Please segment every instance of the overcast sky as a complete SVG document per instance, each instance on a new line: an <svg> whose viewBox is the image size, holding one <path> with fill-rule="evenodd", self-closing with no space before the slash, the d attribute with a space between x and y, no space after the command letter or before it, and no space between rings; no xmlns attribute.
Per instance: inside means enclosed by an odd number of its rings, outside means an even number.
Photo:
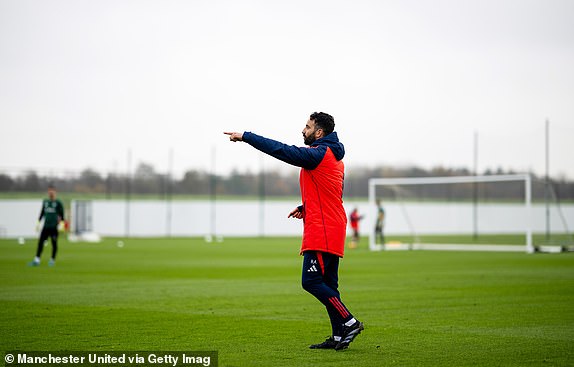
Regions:
<svg viewBox="0 0 574 367"><path fill-rule="evenodd" d="M177 0L0 0L0 169L27 167L56 173L90 167L103 173L126 170L128 149L132 149L132 168L142 161L154 165L157 171L167 171L169 151L173 149L175 174L191 168L210 169L212 150L216 151L217 170L222 174L233 169L258 171L262 164L266 169L284 166L241 143L230 143L222 131L252 131L290 144L303 145L301 131L310 113L321 110L334 116L340 139L346 145L346 166L417 165L426 168L437 166L473 168L473 134L478 133L479 170L499 168L544 174L544 123L550 119L550 173L574 178L574 0L355 0L351 1Z"/></svg>

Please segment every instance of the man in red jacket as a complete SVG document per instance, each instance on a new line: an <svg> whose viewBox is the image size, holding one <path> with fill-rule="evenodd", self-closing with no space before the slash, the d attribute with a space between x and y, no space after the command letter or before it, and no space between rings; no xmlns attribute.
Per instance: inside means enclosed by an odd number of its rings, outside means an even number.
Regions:
<svg viewBox="0 0 574 367"><path fill-rule="evenodd" d="M339 260L344 254L347 220L342 200L344 176L344 165L342 161L345 153L343 144L339 142L337 134L334 130L334 117L322 112L311 114L302 132L305 144L310 147L291 146L251 133L225 132L233 142L243 141L261 151L285 162L302 168L300 174L300 185L302 200L302 205L294 209L288 216L304 220L304 230L301 251L303 256L302 287L326 306L332 327L332 336L322 343L311 345L310 349L331 349L340 350L345 349L364 328L362 323L356 320L341 300L338 288L338 274Z"/></svg>

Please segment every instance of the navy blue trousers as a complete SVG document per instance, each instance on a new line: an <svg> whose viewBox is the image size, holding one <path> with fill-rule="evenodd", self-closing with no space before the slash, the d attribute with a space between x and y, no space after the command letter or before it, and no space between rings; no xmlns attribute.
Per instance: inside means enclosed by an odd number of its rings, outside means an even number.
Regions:
<svg viewBox="0 0 574 367"><path fill-rule="evenodd" d="M58 248L58 232L57 228L43 228L39 237L36 255L39 259L43 251L44 246L44 242L49 238L51 239L52 247L52 259L55 260Z"/></svg>
<svg viewBox="0 0 574 367"><path fill-rule="evenodd" d="M315 251L307 251L303 253L302 284L303 288L314 296L326 307L331 323L333 336L341 336L344 323L354 318L341 300L338 288L338 279L339 257L333 254Z"/></svg>

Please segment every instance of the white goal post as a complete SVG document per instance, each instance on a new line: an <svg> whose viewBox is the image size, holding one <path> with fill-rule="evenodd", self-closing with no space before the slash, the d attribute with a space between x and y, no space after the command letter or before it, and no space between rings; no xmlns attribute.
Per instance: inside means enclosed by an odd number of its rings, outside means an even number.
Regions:
<svg viewBox="0 0 574 367"><path fill-rule="evenodd" d="M381 196L377 197L377 193L376 188L381 186L394 187L408 185L427 185L450 184L477 183L510 182L513 181L518 183L523 182L524 186L524 210L526 214L526 219L524 225L525 241L525 245L520 247L512 246L484 245L470 245L460 246L455 249L481 250L516 251L517 249L531 253L535 252L532 236L532 180L530 174L510 174L506 175L490 175L468 176L431 177L411 178L371 178L368 183L369 187L369 204L371 208L376 208L376 199L382 199L384 202L386 198ZM376 243L376 234L371 229L369 239L369 249L375 251L387 249L385 245ZM439 249L440 247L429 245L428 249ZM425 249L424 245L416 248ZM443 250L449 247L444 246ZM374 228L374 224L370 228Z"/></svg>

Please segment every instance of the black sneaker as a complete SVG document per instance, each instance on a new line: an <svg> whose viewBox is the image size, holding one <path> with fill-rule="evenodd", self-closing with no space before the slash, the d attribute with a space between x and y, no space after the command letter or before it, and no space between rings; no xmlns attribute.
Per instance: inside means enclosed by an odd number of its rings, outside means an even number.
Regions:
<svg viewBox="0 0 574 367"><path fill-rule="evenodd" d="M356 336L360 334L363 329L364 331L364 324L357 320L353 325L349 326L344 326L343 330L343 334L340 340L335 347L335 350L339 351L348 348L349 344L353 341Z"/></svg>
<svg viewBox="0 0 574 367"><path fill-rule="evenodd" d="M311 349L335 349L338 343L331 335L329 338L328 338L323 342L318 344L314 344L309 347Z"/></svg>

